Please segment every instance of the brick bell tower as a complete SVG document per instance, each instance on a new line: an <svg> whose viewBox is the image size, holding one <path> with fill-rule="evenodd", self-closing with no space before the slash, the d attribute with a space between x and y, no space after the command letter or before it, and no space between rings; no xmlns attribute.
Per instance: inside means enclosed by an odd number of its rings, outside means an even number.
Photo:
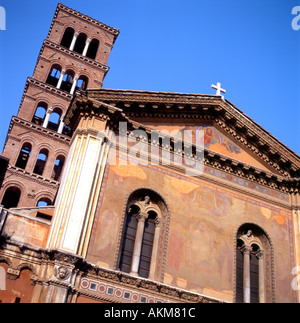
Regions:
<svg viewBox="0 0 300 323"><path fill-rule="evenodd" d="M103 81L109 69L107 65L110 53L118 36L119 31L59 3L56 10L47 38L44 40L33 75L27 80L18 114L12 118L5 144L3 155L10 160L6 175L0 191L0 203L6 208L43 206L53 205L59 185L61 176L68 154L72 134L69 128L64 125L64 117L74 93L89 88L98 89L102 87Z"/></svg>

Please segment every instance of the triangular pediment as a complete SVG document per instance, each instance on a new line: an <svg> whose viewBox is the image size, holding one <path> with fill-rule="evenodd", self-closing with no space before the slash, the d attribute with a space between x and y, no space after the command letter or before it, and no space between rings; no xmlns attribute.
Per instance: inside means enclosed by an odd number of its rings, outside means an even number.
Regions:
<svg viewBox="0 0 300 323"><path fill-rule="evenodd" d="M147 127L170 133L183 132L191 129L193 143L203 142L205 149L250 166L288 178L293 177L300 177L300 157L274 137L267 131L227 100L223 100L221 96L177 93L122 90L100 89L102 90L89 90L77 99L77 105L82 101L96 102L100 105L103 103L117 109L129 119ZM66 120L70 126L76 117L76 104L71 105Z"/></svg>
<svg viewBox="0 0 300 323"><path fill-rule="evenodd" d="M279 173L266 163L262 162L256 155L256 154L250 151L239 142L230 136L230 134L225 134L216 124L208 124L207 121L200 121L192 123L175 124L164 124L162 119L160 123L148 124L145 122L151 128L178 138L186 142L190 142L201 148L212 151L230 158L266 171Z"/></svg>

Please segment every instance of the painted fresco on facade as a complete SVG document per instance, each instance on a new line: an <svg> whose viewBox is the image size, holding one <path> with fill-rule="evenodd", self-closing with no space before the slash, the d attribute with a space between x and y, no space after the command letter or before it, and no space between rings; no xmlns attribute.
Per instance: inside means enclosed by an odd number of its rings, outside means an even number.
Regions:
<svg viewBox="0 0 300 323"><path fill-rule="evenodd" d="M231 139L226 136L214 126L206 124L200 125L157 125L149 124L152 128L166 133L183 140L205 148L221 154L231 158L245 163L261 169L268 170L265 165L264 165L259 161L245 148L240 146L235 143Z"/></svg>
<svg viewBox="0 0 300 323"><path fill-rule="evenodd" d="M292 236L289 228L291 224L290 214L285 210L235 192L221 188L203 181L189 180L170 172L164 176L159 176L158 167L130 166L132 165L123 166L113 165L107 172L107 184L102 202L101 211L97 216L99 225L95 226L93 232L95 239L90 246L88 258L100 265L108 261L107 266L113 270L116 263L118 248L118 233L121 229L126 193L140 187L150 187L157 190L169 202L171 222L170 220L166 261L163 282L174 287L182 288L214 297L233 301L234 295L235 232L242 223L250 222L259 225L270 235L276 254L275 271L280 265L280 258L285 256L285 261L290 264L285 269L281 268L277 275L278 279L276 288L282 291L282 298L290 298L291 294L285 290L286 281L292 278L289 270L293 265L293 259L289 257L289 250L292 243ZM107 242L108 236L116 238ZM136 170L134 174L132 167Z"/></svg>

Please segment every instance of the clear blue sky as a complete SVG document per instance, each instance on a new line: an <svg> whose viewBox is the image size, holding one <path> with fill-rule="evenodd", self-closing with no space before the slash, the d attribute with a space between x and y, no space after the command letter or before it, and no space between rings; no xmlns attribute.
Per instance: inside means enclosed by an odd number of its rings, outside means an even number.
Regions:
<svg viewBox="0 0 300 323"><path fill-rule="evenodd" d="M225 97L295 152L300 153L300 32L292 29L291 22L294 17L291 13L294 6L300 6L300 0L137 0L83 0L64 0L65 5L121 30L109 61L110 70L104 82L104 88L143 90L209 94L216 94L210 85L219 81L227 91ZM0 5L6 9L7 31L0 31L0 151L2 151L11 116L17 113L27 77L32 75L42 42L46 38L58 1L54 0L39 1L35 0L0 0Z"/></svg>

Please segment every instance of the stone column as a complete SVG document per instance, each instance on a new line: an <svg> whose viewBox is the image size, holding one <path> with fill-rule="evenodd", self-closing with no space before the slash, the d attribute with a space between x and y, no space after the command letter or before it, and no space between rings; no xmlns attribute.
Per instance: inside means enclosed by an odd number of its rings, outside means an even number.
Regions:
<svg viewBox="0 0 300 323"><path fill-rule="evenodd" d="M143 213L139 213L136 218L137 218L138 222L134 247L132 263L130 275L138 276L138 273L140 261L141 251L143 238L144 232L145 222L148 218L148 214Z"/></svg>
<svg viewBox="0 0 300 323"><path fill-rule="evenodd" d="M70 93L72 96L74 93L76 88L77 82L79 78L79 77L77 74L74 78L72 86Z"/></svg>
<svg viewBox="0 0 300 323"><path fill-rule="evenodd" d="M264 260L264 253L261 249L256 255L258 257L259 261L259 302L261 303L265 303L265 279Z"/></svg>
<svg viewBox="0 0 300 323"><path fill-rule="evenodd" d="M48 122L49 124L50 117L53 111L53 108L49 108L46 113L45 118L43 122L43 123L42 127L47 128L48 126Z"/></svg>
<svg viewBox="0 0 300 323"><path fill-rule="evenodd" d="M89 48L89 46L91 42L92 39L88 38L86 42L84 50L82 55L85 56L86 56L87 52Z"/></svg>
<svg viewBox="0 0 300 323"><path fill-rule="evenodd" d="M244 271L243 282L244 290L243 295L244 299L244 303L250 303L250 298L251 294L250 287L250 254L252 250L252 248L248 246L246 246L242 249L244 256Z"/></svg>
<svg viewBox="0 0 300 323"><path fill-rule="evenodd" d="M156 218L155 223L155 231L153 245L152 253L151 258L150 270L149 275L149 279L154 280L155 280L156 259L157 258L159 241L160 237L161 222L161 218Z"/></svg>
<svg viewBox="0 0 300 323"><path fill-rule="evenodd" d="M80 34L76 32L73 37L69 50L73 51L75 46L75 44L79 35Z"/></svg>
<svg viewBox="0 0 300 323"><path fill-rule="evenodd" d="M66 70L62 70L60 77L58 81L58 83L56 87L58 89L60 89L63 79L64 76L66 72Z"/></svg>
<svg viewBox="0 0 300 323"><path fill-rule="evenodd" d="M60 119L60 124L58 129L58 133L61 134L62 134L64 126L64 122L63 122L65 115L66 114L63 114Z"/></svg>

